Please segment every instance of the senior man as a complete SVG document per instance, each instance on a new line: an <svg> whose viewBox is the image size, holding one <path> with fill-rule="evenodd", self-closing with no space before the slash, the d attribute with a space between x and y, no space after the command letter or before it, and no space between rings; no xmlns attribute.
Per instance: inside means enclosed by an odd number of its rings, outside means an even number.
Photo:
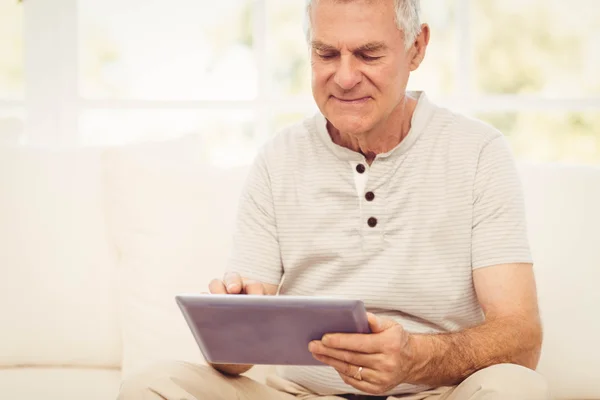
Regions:
<svg viewBox="0 0 600 400"><path fill-rule="evenodd" d="M257 400L394 398L451 400L548 399L546 383L536 372L542 337L520 185L511 153L503 136L491 127L433 104L424 93L406 93L409 76L423 62L430 36L429 28L419 20L419 0L314 0L307 5L308 38L311 49L313 93L320 113L281 132L262 149L252 168L241 200L232 255L226 276L209 284L211 293L274 295L284 272L286 278L283 292L292 295L329 295L363 299L368 309L371 335L331 334L308 345L313 356L330 367L283 367L263 385L240 375L252 366L218 365L207 367L181 363L156 368L123 383L120 399L240 399Z"/></svg>

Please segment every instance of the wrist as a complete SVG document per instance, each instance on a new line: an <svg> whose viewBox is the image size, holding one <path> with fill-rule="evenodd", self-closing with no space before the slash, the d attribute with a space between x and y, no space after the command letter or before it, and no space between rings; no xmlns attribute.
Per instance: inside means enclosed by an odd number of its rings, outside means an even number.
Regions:
<svg viewBox="0 0 600 400"><path fill-rule="evenodd" d="M416 384L414 385L422 384L430 378L431 363L436 361L436 354L440 351L439 347L435 342L435 336L431 335L417 334L411 334L409 337L409 346L411 347L412 361L407 383Z"/></svg>
<svg viewBox="0 0 600 400"><path fill-rule="evenodd" d="M248 371L253 367L252 365L232 364L210 364L212 368L224 374L234 376L240 375Z"/></svg>

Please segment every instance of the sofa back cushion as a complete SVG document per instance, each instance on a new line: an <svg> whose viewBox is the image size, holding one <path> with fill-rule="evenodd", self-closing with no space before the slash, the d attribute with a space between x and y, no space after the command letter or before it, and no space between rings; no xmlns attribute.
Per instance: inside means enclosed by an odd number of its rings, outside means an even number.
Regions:
<svg viewBox="0 0 600 400"><path fill-rule="evenodd" d="M556 397L561 399L584 398L600 398L600 386L598 382L600 367L600 347L596 345L600 334L600 292L597 287L600 280L600 168L559 165L540 165L522 164L520 168L525 194L531 246L535 263L536 280L544 330L544 342L542 355L538 369L548 380Z"/></svg>
<svg viewBox="0 0 600 400"><path fill-rule="evenodd" d="M246 168L221 169L202 163L202 142L200 137L193 135L166 142L148 143L111 149L105 155L107 207L112 236L117 246L119 257L118 266L120 281L121 322L124 348L122 369L124 378L157 362L174 359L203 363L204 359L174 299L176 294L208 292L209 281L222 276L229 250L239 194L246 175Z"/></svg>
<svg viewBox="0 0 600 400"><path fill-rule="evenodd" d="M101 149L67 149L18 147L0 147L0 280L0 333L0 367L17 365L48 366L57 365L119 367L121 356L120 335L116 313L117 307L114 254L107 241L104 208L102 200Z"/></svg>

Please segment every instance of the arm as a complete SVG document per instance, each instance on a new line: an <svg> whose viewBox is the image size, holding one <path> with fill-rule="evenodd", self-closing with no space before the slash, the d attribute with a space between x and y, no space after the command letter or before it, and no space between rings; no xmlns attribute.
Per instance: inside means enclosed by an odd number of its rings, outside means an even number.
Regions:
<svg viewBox="0 0 600 400"><path fill-rule="evenodd" d="M211 282L211 293L274 295L277 291L278 285L273 283L280 281L283 272L283 268L280 253L274 205L272 195L270 178L265 153L261 152L250 170L245 186L240 197L235 232L233 236L232 250L226 269L227 273L223 281L217 280ZM246 372L251 369L252 365L241 365L213 364L212 367L223 373L231 375L238 375Z"/></svg>
<svg viewBox="0 0 600 400"><path fill-rule="evenodd" d="M238 294L261 295L275 295L277 291L277 285L267 284L251 280L246 278L241 278L237 273L227 273L222 281L217 279L213 280L209 286L211 294ZM211 367L225 374L234 376L243 374L251 369L253 365L229 364L214 364L208 363Z"/></svg>
<svg viewBox="0 0 600 400"><path fill-rule="evenodd" d="M413 383L439 386L456 384L478 370L500 363L512 363L535 369L539 359L542 341L542 332L538 309L534 276L531 264L509 264L477 269L473 274L474 283L478 299L483 309L486 321L481 325L467 329L461 332L435 335L411 335L412 347L415 351L414 364L407 381Z"/></svg>
<svg viewBox="0 0 600 400"><path fill-rule="evenodd" d="M497 136L484 145L480 153L473 185L472 260L474 289L485 316L485 323L460 332L438 335L417 335L411 337L416 349L416 364L410 380L417 382L430 382L453 385L478 370L499 363L510 363L519 364L532 369L536 367L541 349L542 333L538 310L536 289L528 242L528 237L523 197L520 180L510 148L503 136Z"/></svg>
<svg viewBox="0 0 600 400"><path fill-rule="evenodd" d="M486 323L456 333L436 334L409 334L395 320L368 315L372 334L327 334L319 341L310 342L309 349L316 359L334 367L346 383L367 393L383 394L401 383L424 384L430 386L453 386L477 370L499 363L515 363L534 369L538 361L542 336L537 307L536 292L531 264L506 264L477 269L473 274L477 295L486 317Z"/></svg>

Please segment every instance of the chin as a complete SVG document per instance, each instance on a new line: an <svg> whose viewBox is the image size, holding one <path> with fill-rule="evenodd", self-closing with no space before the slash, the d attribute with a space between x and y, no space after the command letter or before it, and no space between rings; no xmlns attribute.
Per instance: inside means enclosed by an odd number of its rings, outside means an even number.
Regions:
<svg viewBox="0 0 600 400"><path fill-rule="evenodd" d="M371 130L373 128L372 119L369 117L353 115L334 114L332 115L326 116L329 122L337 129L345 134L354 135L352 136L360 135Z"/></svg>

